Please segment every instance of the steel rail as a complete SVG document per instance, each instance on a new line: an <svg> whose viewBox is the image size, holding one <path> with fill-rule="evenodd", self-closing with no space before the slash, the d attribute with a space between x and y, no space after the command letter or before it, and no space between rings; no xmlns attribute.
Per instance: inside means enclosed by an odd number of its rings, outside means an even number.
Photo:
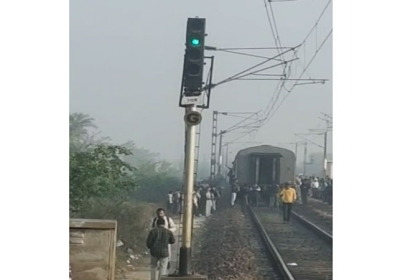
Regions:
<svg viewBox="0 0 400 280"><path fill-rule="evenodd" d="M257 215L250 205L248 208L251 217L259 232L266 247L274 260L277 267L282 276L286 280L296 280L295 276L290 270L286 264L284 259L273 242ZM332 246L333 240L333 236L308 220L301 215L293 211L292 210L292 215L295 220L304 227L306 228L316 235L322 240L328 244Z"/></svg>
<svg viewBox="0 0 400 280"><path fill-rule="evenodd" d="M310 230L317 235L323 240L329 244L333 245L332 244L333 242L333 236L327 232L311 222L304 217L297 213L293 211L292 210L292 215L297 221Z"/></svg>
<svg viewBox="0 0 400 280"><path fill-rule="evenodd" d="M296 280L290 271L285 262L266 231L262 225L256 214L250 206L248 206L248 209L251 215L252 219L259 231L266 246L271 254L281 273L285 280Z"/></svg>

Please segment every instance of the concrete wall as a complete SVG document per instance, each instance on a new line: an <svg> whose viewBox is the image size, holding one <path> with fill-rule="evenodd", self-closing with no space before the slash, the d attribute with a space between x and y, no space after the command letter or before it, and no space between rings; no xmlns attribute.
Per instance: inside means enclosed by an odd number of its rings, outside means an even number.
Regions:
<svg viewBox="0 0 400 280"><path fill-rule="evenodd" d="M235 158L235 173L239 184L249 184L252 180L253 173L250 170L251 163L250 156L253 153L264 153L279 154L283 157L280 158L280 184L289 181L293 181L295 173L295 166L296 160L295 155L292 151L278 147L265 145L247 148L239 151Z"/></svg>

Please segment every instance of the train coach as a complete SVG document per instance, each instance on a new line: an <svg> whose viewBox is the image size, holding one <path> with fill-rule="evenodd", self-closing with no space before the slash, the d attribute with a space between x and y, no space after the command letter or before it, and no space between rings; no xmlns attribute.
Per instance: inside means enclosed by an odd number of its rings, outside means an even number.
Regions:
<svg viewBox="0 0 400 280"><path fill-rule="evenodd" d="M237 154L233 163L233 177L237 180L239 185L252 185L257 184L260 186L265 186L273 184L280 184L294 180L295 173L296 159L295 154L291 151L283 148L267 145L262 145L260 146L255 146L240 150Z"/></svg>

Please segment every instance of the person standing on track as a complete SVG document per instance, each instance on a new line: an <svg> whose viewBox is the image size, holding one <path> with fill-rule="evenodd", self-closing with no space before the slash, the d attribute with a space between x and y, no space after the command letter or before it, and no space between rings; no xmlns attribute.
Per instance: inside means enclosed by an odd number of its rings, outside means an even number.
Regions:
<svg viewBox="0 0 400 280"><path fill-rule="evenodd" d="M173 213L177 215L178 214L180 214L181 208L181 193L179 189L175 191L173 195L173 200L174 208Z"/></svg>
<svg viewBox="0 0 400 280"><path fill-rule="evenodd" d="M248 199L249 193L249 187L246 185L244 185L240 187L240 192L239 190L238 196L241 201L242 210L245 210L249 203Z"/></svg>
<svg viewBox="0 0 400 280"><path fill-rule="evenodd" d="M199 214L205 216L206 208L206 201L207 203L205 192L206 194L206 191L205 184L202 184L199 190L200 198L198 202L199 206Z"/></svg>
<svg viewBox="0 0 400 280"><path fill-rule="evenodd" d="M169 213L173 212L173 192L171 191L170 190L167 196L167 211L171 212Z"/></svg>
<svg viewBox="0 0 400 280"><path fill-rule="evenodd" d="M213 195L212 202L212 212L210 213L215 213L217 209L217 202L220 196L219 192L215 189L217 188L211 187L211 189L210 190Z"/></svg>
<svg viewBox="0 0 400 280"><path fill-rule="evenodd" d="M206 203L205 216L207 217L211 215L212 208L213 204L212 202L214 198L214 196L212 192L211 193L211 188L208 187L206 193L205 192Z"/></svg>
<svg viewBox="0 0 400 280"><path fill-rule="evenodd" d="M319 181L318 177L314 177L311 182L312 197L318 199L319 199Z"/></svg>
<svg viewBox="0 0 400 280"><path fill-rule="evenodd" d="M160 219L164 219L166 224L165 227L171 231L172 233L176 231L176 226L172 218L165 216L165 210L162 208L158 208L156 212L157 216L153 218L151 225L151 229L153 229L157 227L157 221ZM168 262L168 269L170 268L171 256L171 247L169 244L168 249L169 253Z"/></svg>
<svg viewBox="0 0 400 280"><path fill-rule="evenodd" d="M284 223L288 223L290 220L291 211L293 203L296 201L296 192L294 188L291 188L289 183L285 183L285 186L280 195L281 195L283 206L283 217Z"/></svg>
<svg viewBox="0 0 400 280"><path fill-rule="evenodd" d="M309 193L310 188L311 188L309 179L308 178L304 178L300 187L301 193L302 204L307 204L307 201Z"/></svg>
<svg viewBox="0 0 400 280"><path fill-rule="evenodd" d="M268 187L269 189L269 197L270 195L269 208L272 209L279 209L280 190L280 188L278 184L275 184Z"/></svg>
<svg viewBox="0 0 400 280"><path fill-rule="evenodd" d="M296 194L297 198L297 201L300 205L302 202L301 195L301 191L300 187L302 183L301 178L298 176L296 176L295 183Z"/></svg>
<svg viewBox="0 0 400 280"><path fill-rule="evenodd" d="M252 185L253 203L253 205L257 207L259 206L259 201L261 200L260 195L261 189L256 183L253 187Z"/></svg>
<svg viewBox="0 0 400 280"><path fill-rule="evenodd" d="M151 280L160 280L161 276L168 275L167 271L168 269L169 260L171 256L170 249L169 251L170 245L175 243L175 238L171 230L166 228L166 222L164 218L157 218L156 223L156 227L150 231L146 241L147 248L150 249L151 261Z"/></svg>
<svg viewBox="0 0 400 280"><path fill-rule="evenodd" d="M273 189L274 185L266 185L265 189L264 190L263 194L266 204L267 207L272 208L271 203L271 195L272 197Z"/></svg>
<svg viewBox="0 0 400 280"><path fill-rule="evenodd" d="M231 207L234 207L237 196L238 191L239 193L239 188L237 184L237 179L231 186Z"/></svg>
<svg viewBox="0 0 400 280"><path fill-rule="evenodd" d="M200 189L198 189L196 188L193 194L193 207L194 205L193 210L194 210L193 213L195 216L199 216L201 215L200 213L199 206L199 202L201 198Z"/></svg>

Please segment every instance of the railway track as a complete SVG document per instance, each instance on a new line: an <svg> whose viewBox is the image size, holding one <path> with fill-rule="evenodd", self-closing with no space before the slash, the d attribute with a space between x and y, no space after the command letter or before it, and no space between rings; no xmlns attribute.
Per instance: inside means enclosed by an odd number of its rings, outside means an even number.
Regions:
<svg viewBox="0 0 400 280"><path fill-rule="evenodd" d="M311 222L324 230L332 235L333 230L332 227L332 206L319 201L310 198L308 204L304 205L299 204L295 204L293 210L300 215L304 217Z"/></svg>
<svg viewBox="0 0 400 280"><path fill-rule="evenodd" d="M328 280L333 279L332 264L332 236L328 233L295 213L292 214L292 221L288 224L284 224L282 218L280 211L270 211L263 207L257 208L253 208L249 207L249 213L253 221L255 226L258 230L265 246L268 250L271 257L277 269L280 273L283 279L292 280Z"/></svg>

